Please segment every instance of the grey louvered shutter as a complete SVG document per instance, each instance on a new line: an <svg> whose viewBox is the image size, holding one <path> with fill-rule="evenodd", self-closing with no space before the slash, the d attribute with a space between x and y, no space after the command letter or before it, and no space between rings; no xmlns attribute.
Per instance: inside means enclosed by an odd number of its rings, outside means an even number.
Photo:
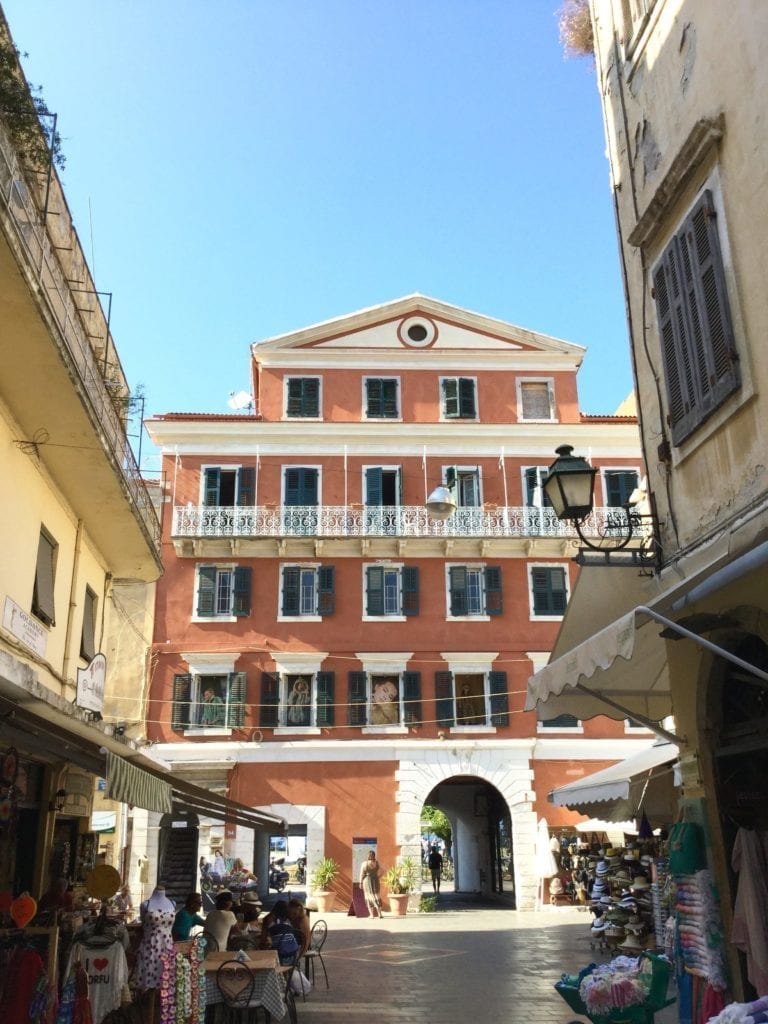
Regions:
<svg viewBox="0 0 768 1024"><path fill-rule="evenodd" d="M381 507L383 498L383 473L381 467L371 467L366 470L366 498L365 502L367 506Z"/></svg>
<svg viewBox="0 0 768 1024"><path fill-rule="evenodd" d="M353 726L365 726L367 722L367 673L359 671L351 671L348 677L348 725Z"/></svg>
<svg viewBox="0 0 768 1024"><path fill-rule="evenodd" d="M251 585L252 571L250 567L237 566L234 571L233 614L238 617L242 617L250 615L251 609Z"/></svg>
<svg viewBox="0 0 768 1024"><path fill-rule="evenodd" d="M380 616L384 614L384 571L382 567L376 566L368 566L366 569L366 614L370 616Z"/></svg>
<svg viewBox="0 0 768 1024"><path fill-rule="evenodd" d="M207 506L218 506L219 502L220 486L220 468L207 468L204 473L204 504Z"/></svg>
<svg viewBox="0 0 768 1024"><path fill-rule="evenodd" d="M451 727L455 724L454 720L453 675L450 671L437 671L435 675L435 697L437 725Z"/></svg>
<svg viewBox="0 0 768 1024"><path fill-rule="evenodd" d="M457 378L447 378L442 381L443 391L444 416L448 418L458 417L460 408L459 403L459 386Z"/></svg>
<svg viewBox="0 0 768 1024"><path fill-rule="evenodd" d="M322 616L328 616L333 614L335 610L335 571L334 566L322 566L318 568L318 614Z"/></svg>
<svg viewBox="0 0 768 1024"><path fill-rule="evenodd" d="M367 417L372 418L377 418L383 416L383 381L378 378L368 378L366 381Z"/></svg>
<svg viewBox="0 0 768 1024"><path fill-rule="evenodd" d="M174 674L173 681L171 719L171 728L175 731L183 731L190 726L192 674Z"/></svg>
<svg viewBox="0 0 768 1024"><path fill-rule="evenodd" d="M335 725L335 673L330 671L317 672L316 683L317 700L316 723L318 727L331 726Z"/></svg>
<svg viewBox="0 0 768 1024"><path fill-rule="evenodd" d="M303 382L303 390L302 415L313 418L318 418L320 414L319 398L320 396L320 382L318 378L305 378Z"/></svg>
<svg viewBox="0 0 768 1024"><path fill-rule="evenodd" d="M233 728L242 728L245 723L246 691L246 672L233 672L229 676L228 727Z"/></svg>
<svg viewBox="0 0 768 1024"><path fill-rule="evenodd" d="M419 568L415 566L405 566L402 570L402 613L406 616L417 616L419 613Z"/></svg>
<svg viewBox="0 0 768 1024"><path fill-rule="evenodd" d="M462 566L452 566L449 570L450 614L453 616L462 616L467 614L467 575L466 568Z"/></svg>
<svg viewBox="0 0 768 1024"><path fill-rule="evenodd" d="M238 505L242 507L248 507L253 506L255 495L255 469L252 467L244 467L240 469L238 477Z"/></svg>
<svg viewBox="0 0 768 1024"><path fill-rule="evenodd" d="M470 378L459 378L459 415L463 418L474 418L476 414L475 393L475 381Z"/></svg>
<svg viewBox="0 0 768 1024"><path fill-rule="evenodd" d="M217 570L215 566L199 566L198 574L197 616L202 617L211 617L215 615L216 586Z"/></svg>
<svg viewBox="0 0 768 1024"><path fill-rule="evenodd" d="M300 568L290 566L283 568L283 582L281 612L282 615L292 616L299 615L300 611Z"/></svg>
<svg viewBox="0 0 768 1024"><path fill-rule="evenodd" d="M421 676L420 672L406 671L403 675L404 720L406 725L422 725L421 687Z"/></svg>
<svg viewBox="0 0 768 1024"><path fill-rule="evenodd" d="M485 567L485 592L486 614L490 616L501 615L503 610L502 595L502 572L500 567Z"/></svg>
<svg viewBox="0 0 768 1024"><path fill-rule="evenodd" d="M261 681L261 695L259 719L260 726L267 728L276 728L280 722L278 717L279 709L280 683L279 676L275 673L262 672Z"/></svg>
<svg viewBox="0 0 768 1024"><path fill-rule="evenodd" d="M561 615L565 610L567 600L565 578L565 569L561 567L534 567L531 571L533 602L534 615Z"/></svg>
<svg viewBox="0 0 768 1024"><path fill-rule="evenodd" d="M490 708L491 724L495 726L505 726L509 724L507 681L507 673L503 671L490 671L489 676Z"/></svg>
<svg viewBox="0 0 768 1024"><path fill-rule="evenodd" d="M387 418L396 418L398 410L397 395L397 388L398 382L394 379L386 379L382 381L382 411L381 415Z"/></svg>

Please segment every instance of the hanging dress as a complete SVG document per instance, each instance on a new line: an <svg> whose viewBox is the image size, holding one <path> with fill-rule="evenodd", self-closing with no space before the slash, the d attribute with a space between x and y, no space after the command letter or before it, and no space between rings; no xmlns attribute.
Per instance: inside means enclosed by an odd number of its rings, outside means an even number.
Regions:
<svg viewBox="0 0 768 1024"><path fill-rule="evenodd" d="M137 956L136 971L136 982L139 989L146 990L159 987L162 976L161 954L174 948L172 930L175 918L175 909L155 909L148 907L143 917L143 935Z"/></svg>

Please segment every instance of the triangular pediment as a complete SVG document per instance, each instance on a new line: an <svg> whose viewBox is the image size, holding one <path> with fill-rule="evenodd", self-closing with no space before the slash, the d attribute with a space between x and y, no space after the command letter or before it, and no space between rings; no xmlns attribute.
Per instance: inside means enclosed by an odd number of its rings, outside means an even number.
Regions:
<svg viewBox="0 0 768 1024"><path fill-rule="evenodd" d="M370 352L417 350L439 352L443 354L472 351L483 352L534 352L570 356L579 362L585 352L581 346L422 295L414 294L255 343L252 347L253 358L268 362L270 355L300 349L326 350L329 354L345 351Z"/></svg>

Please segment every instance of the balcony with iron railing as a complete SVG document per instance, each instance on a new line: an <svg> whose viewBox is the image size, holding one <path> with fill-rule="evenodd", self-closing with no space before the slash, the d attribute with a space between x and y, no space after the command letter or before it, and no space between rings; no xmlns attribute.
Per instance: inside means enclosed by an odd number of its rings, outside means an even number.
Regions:
<svg viewBox="0 0 768 1024"><path fill-rule="evenodd" d="M528 538L579 539L572 524L557 519L551 508L529 507L459 507L453 515L443 520L432 518L424 506L273 506L237 507L188 505L174 507L171 536L175 539L228 538L248 539L397 537L402 538ZM581 526L582 532L596 538L610 536L621 529L626 520L622 508L604 507L595 509Z"/></svg>
<svg viewBox="0 0 768 1024"><path fill-rule="evenodd" d="M94 429L118 474L142 530L159 559L160 525L128 439L124 420L106 382L111 372L114 379L109 383L118 387L124 400L125 387L108 324L97 298L99 294L90 278L75 229L64 202L59 203L55 212L55 231L61 245L52 236L48 221L43 218L13 145L0 125L0 206L4 211L4 221L10 230L17 256L26 264L25 271L36 287L44 305L47 319L57 332L59 345L69 371L76 379ZM81 269L86 281L70 281L59 259L59 250ZM94 334L102 346L103 354L98 356L94 349ZM99 323L98 333L85 327L84 315L90 324Z"/></svg>

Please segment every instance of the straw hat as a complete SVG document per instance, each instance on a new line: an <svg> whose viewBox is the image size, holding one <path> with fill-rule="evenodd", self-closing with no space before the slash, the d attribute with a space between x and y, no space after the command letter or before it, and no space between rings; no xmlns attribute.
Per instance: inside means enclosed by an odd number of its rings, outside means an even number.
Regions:
<svg viewBox="0 0 768 1024"><path fill-rule="evenodd" d="M256 904L261 906L261 901L257 893L252 891L248 891L242 895L241 902L252 904Z"/></svg>
<svg viewBox="0 0 768 1024"><path fill-rule="evenodd" d="M632 889L637 890L646 889L650 887L648 880L645 876L635 876L632 881Z"/></svg>
<svg viewBox="0 0 768 1024"><path fill-rule="evenodd" d="M639 952L643 948L637 936L629 932L622 941L618 944L618 948L626 951L635 952Z"/></svg>

